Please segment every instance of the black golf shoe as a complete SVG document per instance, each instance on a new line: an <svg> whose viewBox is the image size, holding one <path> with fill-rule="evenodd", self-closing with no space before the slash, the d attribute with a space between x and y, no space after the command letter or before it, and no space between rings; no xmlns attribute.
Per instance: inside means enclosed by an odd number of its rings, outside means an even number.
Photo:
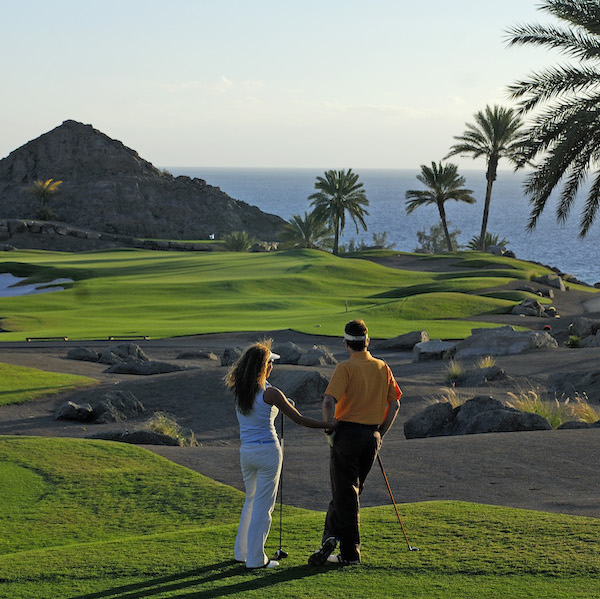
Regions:
<svg viewBox="0 0 600 599"><path fill-rule="evenodd" d="M319 550L315 552L309 557L308 562L309 565L317 566L321 566L325 564L332 553L336 547L337 543L337 539L334 537L328 537L323 543Z"/></svg>

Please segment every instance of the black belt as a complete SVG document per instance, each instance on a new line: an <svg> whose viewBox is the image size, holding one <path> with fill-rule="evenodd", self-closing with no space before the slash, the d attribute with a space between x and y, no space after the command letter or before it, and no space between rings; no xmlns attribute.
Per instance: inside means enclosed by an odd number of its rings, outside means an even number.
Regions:
<svg viewBox="0 0 600 599"><path fill-rule="evenodd" d="M342 425L347 426L352 426L356 427L367 428L371 430L376 430L378 429L380 425L375 425L365 424L348 421L338 421L338 426Z"/></svg>

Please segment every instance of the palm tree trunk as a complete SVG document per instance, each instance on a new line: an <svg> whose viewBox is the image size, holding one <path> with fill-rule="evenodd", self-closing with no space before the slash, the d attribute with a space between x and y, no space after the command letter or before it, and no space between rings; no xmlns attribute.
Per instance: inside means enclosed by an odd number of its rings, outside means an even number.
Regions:
<svg viewBox="0 0 600 599"><path fill-rule="evenodd" d="M439 213L441 220L448 249L448 253L453 251L451 240L448 229L446 218L445 211L443 203L439 203L438 206Z"/></svg>
<svg viewBox="0 0 600 599"><path fill-rule="evenodd" d="M339 219L336 219L334 225L334 237L333 254L338 256L339 252Z"/></svg>
<svg viewBox="0 0 600 599"><path fill-rule="evenodd" d="M497 174L498 157L494 156L491 156L488 164L488 168L486 174L487 185L486 188L486 192L480 237L479 241L480 249L485 250L485 240L487 228L492 191L493 184L496 178Z"/></svg>

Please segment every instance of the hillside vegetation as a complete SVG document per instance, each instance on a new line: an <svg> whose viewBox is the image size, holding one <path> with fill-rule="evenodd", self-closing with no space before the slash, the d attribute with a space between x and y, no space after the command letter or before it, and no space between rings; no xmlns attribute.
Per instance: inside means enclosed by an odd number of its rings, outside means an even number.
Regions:
<svg viewBox="0 0 600 599"><path fill-rule="evenodd" d="M349 318L367 319L373 338L390 337L413 330L426 329L433 338L461 338L469 335L472 327L486 325L468 319L482 314L508 311L526 292L514 292L508 300L504 293L489 293L489 288L499 287L515 279L527 279L550 271L520 260L469 252L452 255L458 265L453 272L422 272L392 269L360 258L340 258L324 252L309 250L268 253L204 252L167 252L136 250L117 250L74 254L36 251L4 252L0 271L28 277L23 283L46 281L61 277L75 280L64 291L13 298L0 298L2 340L22 340L28 336L67 336L71 339L102 338L111 335L149 335L153 337L166 337L215 332L292 329L302 332L337 335Z"/></svg>

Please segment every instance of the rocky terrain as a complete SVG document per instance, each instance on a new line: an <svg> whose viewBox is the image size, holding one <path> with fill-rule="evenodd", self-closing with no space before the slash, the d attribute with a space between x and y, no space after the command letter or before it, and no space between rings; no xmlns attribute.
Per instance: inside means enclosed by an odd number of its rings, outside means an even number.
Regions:
<svg viewBox="0 0 600 599"><path fill-rule="evenodd" d="M56 220L77 227L105 233L150 238L177 239L207 239L211 234L218 238L233 231L244 231L262 240L273 241L285 222L279 216L264 213L256 207L229 197L226 193L198 178L174 177L169 173L158 169L122 143L87 125L68 119L63 124L18 148L0 162L0 219L36 219L41 203L27 188L36 180L55 179L63 182L49 204ZM28 247L26 236L19 239L19 247ZM51 240L47 239L44 246L51 250Z"/></svg>

